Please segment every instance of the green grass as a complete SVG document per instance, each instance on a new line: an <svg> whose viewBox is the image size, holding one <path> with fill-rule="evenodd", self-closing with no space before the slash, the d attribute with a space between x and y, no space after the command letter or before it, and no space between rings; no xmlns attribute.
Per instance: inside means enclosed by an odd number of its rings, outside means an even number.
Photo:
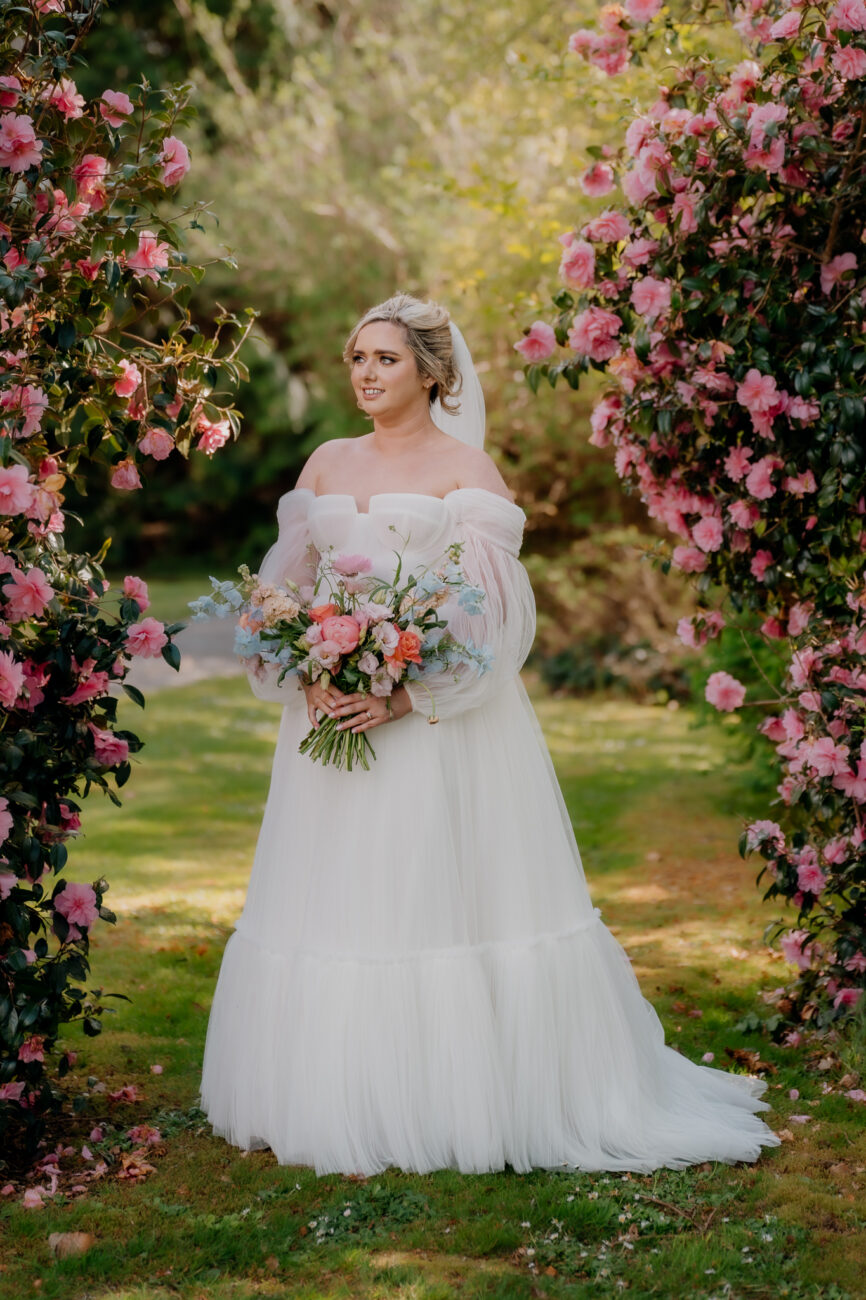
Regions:
<svg viewBox="0 0 866 1300"><path fill-rule="evenodd" d="M505 1172L487 1175L389 1173L363 1181L277 1165L270 1151L243 1154L211 1135L195 1104L208 1011L223 946L243 901L277 733L278 710L253 699L244 680L226 679L153 694L143 715L124 705L146 743L120 811L95 798L86 811L87 836L71 855L76 878L106 874L119 924L95 930L91 984L126 994L96 1040L66 1035L78 1058L69 1089L87 1101L84 1114L53 1135L79 1148L98 1119L110 1126L93 1154L109 1159L108 1172L83 1195L61 1194L40 1210L23 1210L20 1192L0 1202L0 1297L63 1300L294 1297L304 1300L448 1300L457 1297L503 1300L618 1295L676 1297L862 1297L866 1244L864 1108L822 1085L840 1072L807 1069L803 1056L745 1039L731 1028L758 992L787 978L782 964L761 942L769 917L753 886L754 867L734 851L742 819L766 812L765 798L732 759L733 747L719 729L694 729L689 712L608 700L535 699L576 828L595 902L630 953L643 987L662 1015L669 1041L695 1060L709 1049L726 1065L725 1049L756 1045L771 1064L772 1125L793 1135L754 1166L711 1165L648 1176ZM163 1138L149 1157L154 1171L139 1184L117 1178L131 1123L157 1125ZM82 1257L54 1262L47 1243L50 1232L91 1231L97 1243ZM141 1102L110 1102L105 1094L130 1082L139 1085ZM78 1154L61 1157L61 1169L85 1167ZM787 1121L791 1112L811 1115L808 1125Z"/></svg>

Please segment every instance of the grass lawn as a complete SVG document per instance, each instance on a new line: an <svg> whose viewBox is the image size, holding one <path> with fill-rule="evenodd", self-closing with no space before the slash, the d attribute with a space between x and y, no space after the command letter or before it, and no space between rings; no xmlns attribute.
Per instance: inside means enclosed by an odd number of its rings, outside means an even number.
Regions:
<svg viewBox="0 0 866 1300"><path fill-rule="evenodd" d="M753 888L754 862L742 863L734 850L743 817L766 815L766 804L735 760L729 739L717 729L694 729L689 712L609 700L558 700L537 692L536 702L574 821L595 903L631 955L643 988L663 1017L669 1040L695 1060L708 1051L727 1066L726 1048L756 1047L770 1067L771 1124L788 1135L754 1167L713 1165L652 1175L389 1173L363 1181L277 1165L270 1151L244 1154L211 1136L195 1103L208 1010L224 944L242 905L277 732L278 709L255 700L243 679L225 679L152 694L144 714L123 706L147 743L119 811L97 798L87 810L87 836L71 855L74 878L108 877L119 924L95 929L91 986L127 993L94 1041L69 1030L67 1045L79 1051L70 1089L87 1107L66 1129L60 1169L83 1169L82 1141L108 1168L79 1194L68 1189L36 1209L23 1209L21 1191L0 1200L0 1298L158 1300L172 1296L219 1300L290 1296L303 1300L448 1300L459 1297L499 1300L617 1295L677 1297L852 1297L866 1295L866 1108L843 1094L858 1084L863 1055L852 1046L823 1062L734 1033L733 1024L756 1002L756 991L786 979L783 963L762 944L763 927L772 917ZM51 1232L92 1232L96 1243L79 1257L55 1260L48 1245ZM148 1122L159 1137L136 1161L127 1129ZM112 1101L108 1094L134 1083L141 1099ZM98 1121L105 1127L102 1142L87 1137Z"/></svg>

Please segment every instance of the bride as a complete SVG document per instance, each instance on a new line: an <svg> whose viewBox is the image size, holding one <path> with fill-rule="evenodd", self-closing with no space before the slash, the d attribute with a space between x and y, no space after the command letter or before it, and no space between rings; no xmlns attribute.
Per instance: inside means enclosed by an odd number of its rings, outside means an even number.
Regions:
<svg viewBox="0 0 866 1300"><path fill-rule="evenodd" d="M200 1101L216 1134L245 1149L271 1147L279 1163L313 1166L317 1173L374 1174L394 1165L406 1171L559 1168L646 1171L710 1161L753 1160L780 1140L759 1117L764 1082L695 1064L665 1044L661 1022L640 989L627 957L592 905L573 832L541 730L518 674L533 640L535 610L527 573L518 559L525 517L484 448L484 399L465 341L443 307L402 293L365 313L343 351L359 406L373 422L372 432L319 446L278 506L279 536L259 567L263 583L313 585L321 554L367 555L379 576L392 576L398 549L408 565L432 562L459 539L465 577L486 592L480 615L442 606L457 640L489 645L495 657L491 671L454 670L427 677L432 693L410 680L387 697L350 695L288 676L278 686L276 665L247 661L254 694L283 705L270 786L245 905L226 946L208 1024ZM326 714L356 732L376 733L370 771L324 767L297 751L302 736Z"/></svg>

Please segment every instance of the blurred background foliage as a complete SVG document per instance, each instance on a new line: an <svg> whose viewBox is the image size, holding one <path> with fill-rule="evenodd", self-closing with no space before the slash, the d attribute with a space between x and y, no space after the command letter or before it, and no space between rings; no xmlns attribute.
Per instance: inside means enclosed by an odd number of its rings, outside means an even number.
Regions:
<svg viewBox="0 0 866 1300"><path fill-rule="evenodd" d="M528 515L526 556L539 602L538 659L550 684L574 691L617 686L643 693L687 694L687 659L674 634L677 618L693 609L694 597L682 575L661 573L645 556L661 534L615 478L610 452L588 446L590 392L527 388L513 344L547 305L557 286L558 237L606 206L584 195L578 179L591 160L586 149L619 140L624 101L652 102L657 70L648 64L611 80L567 52L568 35L596 18L596 4L521 0L511 6L419 0L393 5L374 0L124 0L109 6L76 79L87 97L136 85L190 81L198 119L182 131L194 164L180 188L180 202L209 201L214 219L189 234L190 252L203 261L231 249L238 267L210 266L193 301L193 315L205 322L221 307L254 306L261 314L243 355L252 375L237 401L245 416L241 437L210 460L198 451L158 466L159 491L122 495L91 478L83 544L93 550L111 534L110 568L152 574L209 568L226 576L243 560L254 565L274 536L276 503L317 443L370 428L354 402L341 354L344 337L366 307L402 290L444 301L467 336L484 386L488 409L488 446Z"/></svg>

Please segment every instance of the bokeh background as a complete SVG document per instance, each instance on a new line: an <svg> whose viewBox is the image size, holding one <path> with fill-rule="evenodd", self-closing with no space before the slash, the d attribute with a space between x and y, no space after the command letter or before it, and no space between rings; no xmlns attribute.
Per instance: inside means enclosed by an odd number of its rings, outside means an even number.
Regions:
<svg viewBox="0 0 866 1300"><path fill-rule="evenodd" d="M240 561L254 565L274 537L276 504L318 442L365 432L370 426L355 405L341 353L344 337L366 307L402 290L444 301L467 336L486 392L489 448L528 515L525 555L540 606L535 662L550 686L580 692L606 688L657 701L688 696L691 670L675 634L676 620L694 606L684 578L661 572L646 556L662 535L614 475L611 454L588 445L592 384L576 394L565 385L530 392L513 345L558 289L559 233L579 225L606 205L583 194L579 179L597 149L620 140L623 99L650 101L655 68L645 65L612 80L567 52L570 31L595 20L596 5L521 0L516 4L299 0L130 0L108 9L77 79L84 94L189 81L198 117L183 132L194 162L170 208L206 200L211 216L189 232L190 254L211 264L193 297L192 312L205 329L222 307L261 312L242 354L252 376L238 397L244 419L241 437L210 460L199 452L158 466L158 490L120 495L95 471L87 485L86 525L73 541L95 550L110 535L109 571L159 578L230 576ZM217 262L229 249L237 267Z"/></svg>

